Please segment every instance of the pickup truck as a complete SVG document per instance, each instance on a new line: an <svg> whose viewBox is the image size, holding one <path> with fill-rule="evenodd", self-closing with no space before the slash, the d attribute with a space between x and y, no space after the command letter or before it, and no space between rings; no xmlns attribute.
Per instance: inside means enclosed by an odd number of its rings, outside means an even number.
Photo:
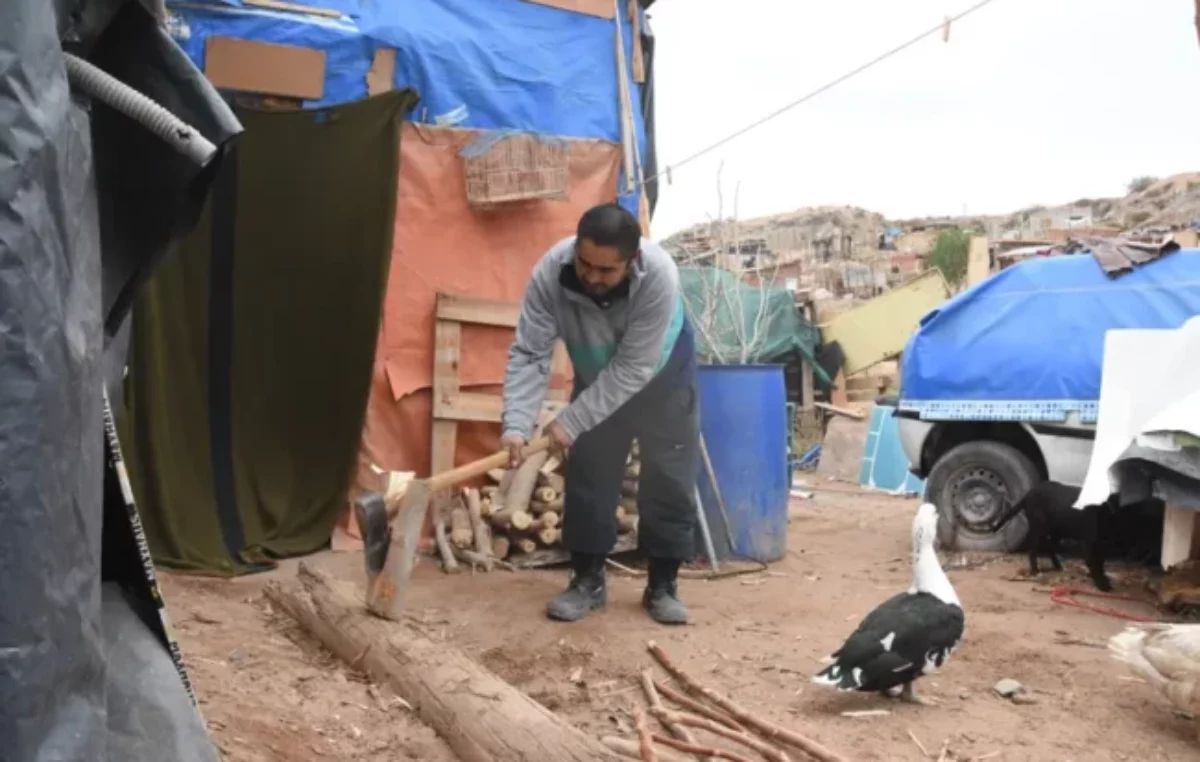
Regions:
<svg viewBox="0 0 1200 762"><path fill-rule="evenodd" d="M924 316L901 356L900 393L895 401L898 432L912 472L925 481L925 497L939 508L939 541L943 547L964 550L1013 551L1021 545L1029 528L1021 515L997 532L991 528L1005 507L1043 479L1081 486L1089 464L1097 419L1105 332L1113 328L1175 329L1200 311L1200 249L1178 250L1116 277L1109 277L1089 253L1028 260L996 274Z"/></svg>

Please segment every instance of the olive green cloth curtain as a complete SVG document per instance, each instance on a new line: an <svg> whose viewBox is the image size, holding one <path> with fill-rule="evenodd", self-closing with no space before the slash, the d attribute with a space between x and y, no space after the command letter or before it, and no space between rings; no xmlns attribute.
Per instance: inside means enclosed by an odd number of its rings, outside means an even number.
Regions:
<svg viewBox="0 0 1200 762"><path fill-rule="evenodd" d="M135 305L121 435L151 553L157 564L198 573L232 575L273 566L273 559L313 552L325 546L345 502L359 446L392 247L401 119L416 103L415 93L406 89L322 111L240 111L245 132L232 157L224 164L198 228L152 278Z"/></svg>

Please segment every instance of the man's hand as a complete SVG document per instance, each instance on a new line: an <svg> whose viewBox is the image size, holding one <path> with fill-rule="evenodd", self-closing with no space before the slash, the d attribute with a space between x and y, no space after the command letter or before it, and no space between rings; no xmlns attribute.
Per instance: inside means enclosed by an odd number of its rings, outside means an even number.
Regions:
<svg viewBox="0 0 1200 762"><path fill-rule="evenodd" d="M560 454L564 452L571 446L572 442L570 438L562 426L556 420L546 426L544 434L550 438L550 451L554 454Z"/></svg>
<svg viewBox="0 0 1200 762"><path fill-rule="evenodd" d="M510 434L503 437L501 441L501 445L509 454L510 459L509 468L516 468L520 466L524 457L523 451L527 444L526 439L522 436L518 434Z"/></svg>

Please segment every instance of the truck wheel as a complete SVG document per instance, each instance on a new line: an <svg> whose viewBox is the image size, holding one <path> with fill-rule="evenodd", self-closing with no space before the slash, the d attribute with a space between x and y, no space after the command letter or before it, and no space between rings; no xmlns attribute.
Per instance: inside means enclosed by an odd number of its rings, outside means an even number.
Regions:
<svg viewBox="0 0 1200 762"><path fill-rule="evenodd" d="M942 548L964 551L989 551L1012 552L1018 549L1028 533L1028 524L1023 514L1016 516L998 532L992 533L988 528L1000 516L1006 505L1019 499L1041 480L1036 466L1022 453L1009 445L989 440L978 440L956 446L940 457L934 465L926 482L926 499L937 506L939 511L938 538Z"/></svg>

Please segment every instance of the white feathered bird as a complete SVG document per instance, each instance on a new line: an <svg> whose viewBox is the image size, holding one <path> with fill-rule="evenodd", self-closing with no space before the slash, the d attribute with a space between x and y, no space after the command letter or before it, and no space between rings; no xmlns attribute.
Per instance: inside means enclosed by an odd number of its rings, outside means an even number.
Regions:
<svg viewBox="0 0 1200 762"><path fill-rule="evenodd" d="M1140 623L1130 626L1109 640L1108 649L1113 658L1127 665L1133 673L1144 679L1164 694L1177 709L1195 716L1200 714L1200 625L1193 624ZM1200 741L1200 719L1196 719L1197 737Z"/></svg>
<svg viewBox="0 0 1200 762"><path fill-rule="evenodd" d="M937 557L934 547L937 525L937 511L934 505L927 503L920 506L912 526L913 558L913 577L910 589L887 600L869 613L840 649L829 657L830 664L813 677L813 682L843 691L879 692L891 697L893 689L901 687L900 698L915 703L930 703L919 699L913 694L912 681L939 670L962 639L965 617L961 604Z"/></svg>

